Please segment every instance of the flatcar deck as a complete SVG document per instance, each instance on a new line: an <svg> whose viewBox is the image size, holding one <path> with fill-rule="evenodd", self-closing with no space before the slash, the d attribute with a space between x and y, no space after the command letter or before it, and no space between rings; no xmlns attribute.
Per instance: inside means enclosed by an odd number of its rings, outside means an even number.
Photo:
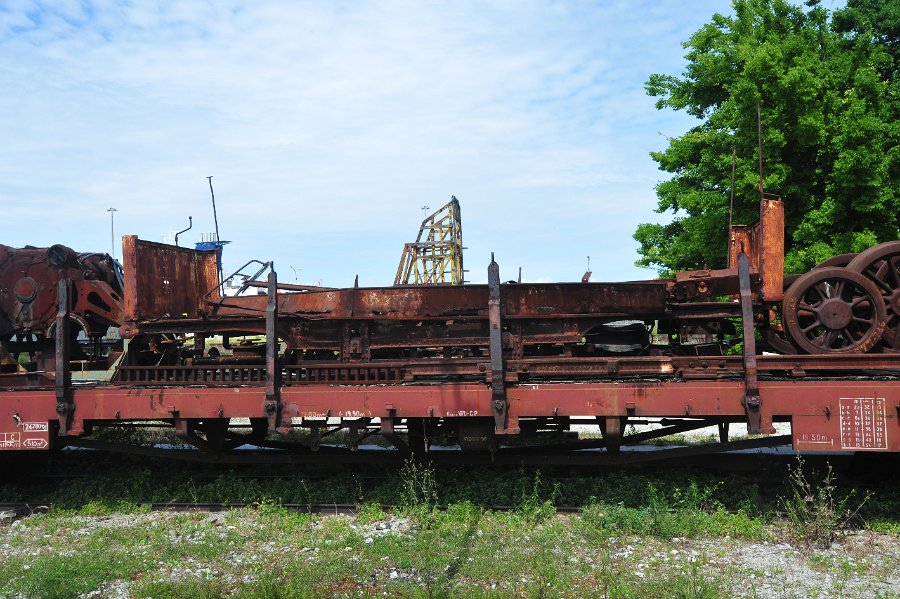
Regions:
<svg viewBox="0 0 900 599"><path fill-rule="evenodd" d="M618 378L602 380L511 382L506 387L508 414L506 434L521 433L521 421L594 417L606 437L620 435L628 420L655 418L684 419L704 426L747 421L746 384L729 365L735 362L730 356L690 360L628 359L614 369ZM760 371L778 374L758 381L761 422L790 421L793 448L805 451L900 451L900 381L895 377L900 369L900 354L878 356L864 355L836 360L831 356L759 356ZM57 389L30 375L37 387L9 386L0 393L0 440L6 449L48 449L70 437L80 437L92 427L146 421L163 421L177 426L179 422L268 418L264 379L206 385L196 376L169 379L168 385L155 380L70 385L64 395L70 407L65 427L61 425ZM386 424L419 420L492 418L492 388L485 382L430 381L395 384L354 381L286 383L279 389L282 422L316 424L327 419L342 419L346 426L379 418L382 432ZM580 376L615 363L604 361L576 371ZM571 375L572 362L564 362L554 374ZM221 370L210 376L221 380Z"/></svg>

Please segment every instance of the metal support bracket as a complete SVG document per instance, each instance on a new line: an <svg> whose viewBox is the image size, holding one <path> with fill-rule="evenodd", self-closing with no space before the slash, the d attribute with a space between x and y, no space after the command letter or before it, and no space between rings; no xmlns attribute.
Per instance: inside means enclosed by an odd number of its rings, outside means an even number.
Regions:
<svg viewBox="0 0 900 599"><path fill-rule="evenodd" d="M725 422L721 422L717 424L719 438L721 443L725 443L729 442L729 435L730 423L726 421Z"/></svg>
<svg viewBox="0 0 900 599"><path fill-rule="evenodd" d="M282 414L283 408L280 395L279 372L277 362L279 346L277 331L278 308L277 287L277 274L273 269L268 276L267 302L266 309L266 364L265 411L268 421L268 430L270 434L278 432L284 434L290 431L290 426L284 427L282 421Z"/></svg>
<svg viewBox="0 0 900 599"><path fill-rule="evenodd" d="M493 252L491 262L488 268L488 280L489 294L488 309L491 379L492 403L496 431L503 431L507 428L508 406L508 399L506 395L505 372L502 349L502 327L500 303L501 283L500 285L499 265L495 262Z"/></svg>
<svg viewBox="0 0 900 599"><path fill-rule="evenodd" d="M770 416L763 414L758 378L758 371L754 331L755 331L750 279L749 258L742 251L738 257L738 271L740 290L741 316L743 339L743 357L745 388L744 405L748 423L748 433L753 434L772 434L776 431L772 425Z"/></svg>
<svg viewBox="0 0 900 599"><path fill-rule="evenodd" d="M356 420L348 422L348 433L346 443L352 452L358 451L359 443L373 434L373 431L368 430L368 426L371 422L372 418L360 418Z"/></svg>
<svg viewBox="0 0 900 599"><path fill-rule="evenodd" d="M59 424L58 435L63 436L68 436L74 410L74 406L71 396L71 374L69 358L70 333L69 326L69 287L67 279L60 279L58 287L58 308L55 325L55 392L57 404L56 408Z"/></svg>
<svg viewBox="0 0 900 599"><path fill-rule="evenodd" d="M397 421L396 408L388 407L387 412L387 416L380 419L380 434L384 437L402 453L410 453L409 445L399 436L395 430L395 421Z"/></svg>
<svg viewBox="0 0 900 599"><path fill-rule="evenodd" d="M623 437L623 433L627 422L627 417L622 417L610 416L608 417L599 417L601 429L605 443L606 450L608 454L617 455L620 453Z"/></svg>

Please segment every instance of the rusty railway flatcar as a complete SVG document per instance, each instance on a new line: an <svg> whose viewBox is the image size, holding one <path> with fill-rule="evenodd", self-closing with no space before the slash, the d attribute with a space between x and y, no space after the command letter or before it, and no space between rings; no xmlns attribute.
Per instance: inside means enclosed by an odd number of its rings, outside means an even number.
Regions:
<svg viewBox="0 0 900 599"><path fill-rule="evenodd" d="M365 455L365 440L378 435L389 441L396 455L427 454L436 439L451 439L464 455L553 454L563 461L589 463L624 459L622 447L649 439L711 426L718 427L721 443L702 446L708 452L789 443L803 451L900 451L900 241L883 244L857 255L837 257L800 276L783 277L783 207L780 198L763 197L757 224L732 227L729 269L679 272L671 279L615 283L502 283L497 262L488 265L488 284L325 289L280 285L271 263L264 263L249 283L266 288L265 295L224 295L217 254L123 237L123 279L105 258L82 259L66 248L17 250L0 246L0 343L9 357L0 379L0 451L49 450L68 445L99 446L92 436L101 427L155 424L168 427L211 459L313 460ZM73 383L73 373L84 360L114 362L109 380ZM576 425L596 425L602 437L547 445L541 436L569 430ZM96 331L117 324L128 349L101 355ZM753 437L731 442L728 427L744 424ZM211 356L204 348L213 335L227 351ZM626 434L629 423L655 424L659 427ZM777 422L790 423L790 437L775 435ZM341 430L341 446L327 444ZM514 451L502 442L515 435Z"/></svg>

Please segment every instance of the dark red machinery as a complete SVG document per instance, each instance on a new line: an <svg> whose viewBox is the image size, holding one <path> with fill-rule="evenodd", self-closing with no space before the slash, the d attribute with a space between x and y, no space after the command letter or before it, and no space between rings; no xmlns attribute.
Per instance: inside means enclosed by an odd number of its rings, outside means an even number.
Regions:
<svg viewBox="0 0 900 599"><path fill-rule="evenodd" d="M20 362L30 370L53 370L55 361L54 340L60 281L65 283L70 300L68 314L72 353L69 357L95 362L101 358L102 350L100 341L110 327L120 325L122 321L122 271L109 255L95 253L79 254L67 247L58 244L47 248L28 248L18 249L0 245L0 346L17 363L20 353L29 356Z"/></svg>
<svg viewBox="0 0 900 599"><path fill-rule="evenodd" d="M503 435L522 435L523 444L544 431L558 432L589 421L599 427L604 439L557 448L570 458L593 446L614 454L624 444L717 424L723 443L705 449L718 452L735 446L727 442L729 423L745 421L751 433L774 433L773 421L790 422L795 449L899 451L900 353L896 353L900 251L897 243L884 245L786 281L783 276L783 209L779 199L763 199L759 224L732 230L731 268L678 273L673 279L619 283L502 284L496 261L489 264L487 285L393 287L304 290L279 285L274 271L268 275L266 296L222 296L216 254L123 238L124 286L120 306L107 312L131 344L111 383L74 388L69 383L68 360L57 360L52 384L0 391L0 448L20 449L79 442L99 426L151 421L172 425L181 438L211 453L223 454L243 444L282 449L292 456L313 454L327 436L343 430L348 452L372 435L382 435L401 451L424 451L435 437L453 437L464 450L495 451ZM54 327L64 332L84 305L66 298L71 282L62 283ZM624 436L626 423L662 423L662 429ZM220 335L225 355L209 358L204 339ZM270 436L299 428L309 433L297 444ZM56 355L65 356L65 334L55 337ZM765 437L741 443L760 446L785 440ZM782 355L764 355L757 351L757 331L761 347ZM738 341L740 354L727 355Z"/></svg>

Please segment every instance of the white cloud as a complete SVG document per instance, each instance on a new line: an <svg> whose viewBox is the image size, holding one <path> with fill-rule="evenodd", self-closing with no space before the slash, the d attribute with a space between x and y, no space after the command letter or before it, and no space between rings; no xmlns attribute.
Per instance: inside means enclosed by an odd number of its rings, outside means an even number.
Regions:
<svg viewBox="0 0 900 599"><path fill-rule="evenodd" d="M689 121L657 112L642 87L650 72L680 72L683 41L715 12L729 10L724 0L707 0L686 14L682 2L496 2L205 2L181 0L169 2L6 2L0 16L0 242L11 245L65 243L80 250L108 250L108 206L117 207L116 230L150 239L183 227L191 214L199 231L213 228L205 176L214 175L222 235L236 242L225 251L229 265L257 256L304 269L302 276L346 285L358 271L364 284L389 284L403 243L415 235L423 204L437 206L454 194L462 201L468 264L486 264L492 248L510 262L537 265L531 279L580 279L585 255L606 256L604 279L650 276L634 268L633 224L655 218L653 186L661 177L647 153L664 145L657 130L678 134Z"/></svg>

